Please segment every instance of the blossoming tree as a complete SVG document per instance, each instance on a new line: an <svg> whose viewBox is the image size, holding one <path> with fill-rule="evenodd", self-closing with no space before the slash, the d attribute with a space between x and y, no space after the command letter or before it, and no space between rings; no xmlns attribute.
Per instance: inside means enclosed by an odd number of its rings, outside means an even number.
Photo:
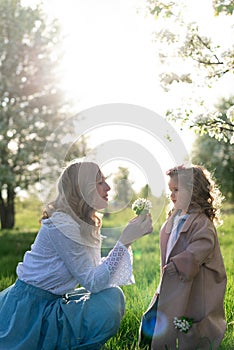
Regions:
<svg viewBox="0 0 234 350"><path fill-rule="evenodd" d="M147 10L155 19L156 28L154 37L155 45L158 45L158 56L162 69L160 73L161 86L166 91L176 94L178 105L168 109L167 115L170 120L178 120L183 124L185 123L198 132L207 133L213 137L234 143L234 105L230 106L226 113L227 118L223 119L217 109L209 101L212 90L216 85L221 98L225 89L234 85L233 75L234 71L233 21L234 11L234 0L225 0L201 1L198 8L197 1L189 0L184 1L178 0L147 0ZM226 138L226 132L233 134L231 138ZM203 16L203 22L199 21ZM213 27L209 28L211 22Z"/></svg>
<svg viewBox="0 0 234 350"><path fill-rule="evenodd" d="M26 189L38 181L40 157L47 142L53 139L54 130L61 121L68 117L69 107L66 103L63 92L59 84L59 61L61 52L59 48L60 37L58 24L54 21L48 21L39 7L22 7L20 0L13 1L9 0L0 0L0 112L0 215L2 228L13 228L15 221L15 197L18 189ZM61 145L54 143L54 150L55 156L59 153ZM64 127L63 132L67 132Z"/></svg>

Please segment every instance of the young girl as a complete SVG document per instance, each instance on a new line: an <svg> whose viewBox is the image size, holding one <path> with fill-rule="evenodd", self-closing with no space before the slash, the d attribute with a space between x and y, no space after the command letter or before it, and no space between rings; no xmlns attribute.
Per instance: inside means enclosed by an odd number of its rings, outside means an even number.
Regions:
<svg viewBox="0 0 234 350"><path fill-rule="evenodd" d="M226 284L226 275L215 226L219 220L219 214L218 207L222 198L209 172L201 166L195 166L186 169L181 166L168 171L171 199L174 205L173 211L161 229L160 238L162 276L160 284L141 322L139 343L142 347L147 344L151 346L150 349L161 350L167 349L192 350L198 349L202 350L217 349L223 338L226 327L223 303ZM182 322L183 317L187 318Z"/></svg>
<svg viewBox="0 0 234 350"><path fill-rule="evenodd" d="M119 240L107 258L101 259L101 237L100 233L101 221L96 211L106 207L110 188L96 163L88 162L71 164L63 172L58 183L58 194L55 200L48 205L43 215L42 226L30 251L25 252L23 261L17 265L18 279L14 285L0 293L0 350L75 350L100 349L103 344L117 332L124 313L125 303L123 292L118 286L132 283L132 263L130 243L153 230L150 215L137 217L130 221L123 231ZM75 289L79 285L83 287Z"/></svg>

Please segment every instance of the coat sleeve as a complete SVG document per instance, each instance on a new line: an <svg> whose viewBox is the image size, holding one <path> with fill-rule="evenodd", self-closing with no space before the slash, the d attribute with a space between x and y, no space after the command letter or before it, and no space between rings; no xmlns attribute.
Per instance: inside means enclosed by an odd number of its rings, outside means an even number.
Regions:
<svg viewBox="0 0 234 350"><path fill-rule="evenodd" d="M191 233L188 233L191 237L187 246L184 251L170 258L170 262L168 265L167 271L169 274L175 272L179 274L181 280L185 281L189 281L193 279L199 271L200 266L208 261L209 257L215 246L215 228L208 218L201 222L194 224L194 227L191 227Z"/></svg>

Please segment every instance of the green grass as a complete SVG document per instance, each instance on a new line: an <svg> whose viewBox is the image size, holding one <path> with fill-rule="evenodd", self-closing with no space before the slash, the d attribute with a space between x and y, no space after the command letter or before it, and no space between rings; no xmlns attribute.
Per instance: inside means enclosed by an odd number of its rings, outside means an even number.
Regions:
<svg viewBox="0 0 234 350"><path fill-rule="evenodd" d="M113 338L109 340L105 346L106 350L137 350L138 330L142 314L146 309L154 293L159 281L160 268L159 245L159 230L164 218L159 208L158 212L153 215L154 225L154 232L150 235L144 237L133 244L134 263L133 267L136 284L123 287L124 293L126 297L126 313L123 319L118 333ZM4 289L14 282L16 277L15 270L17 263L22 260L24 252L29 248L35 237L39 226L38 219L40 216L40 204L36 202L25 204L17 203L16 229L9 231L6 230L0 231L0 290ZM228 278L227 289L225 297L225 309L228 326L224 339L219 349L222 350L229 350L234 349L234 333L233 329L234 315L234 278L233 274L234 268L233 264L234 230L234 205L225 204L224 209L224 224L218 229L220 243L226 268ZM125 222L134 215L130 209L103 218L104 228L121 227L121 223ZM105 240L107 249L102 250L106 253L115 240L115 233Z"/></svg>

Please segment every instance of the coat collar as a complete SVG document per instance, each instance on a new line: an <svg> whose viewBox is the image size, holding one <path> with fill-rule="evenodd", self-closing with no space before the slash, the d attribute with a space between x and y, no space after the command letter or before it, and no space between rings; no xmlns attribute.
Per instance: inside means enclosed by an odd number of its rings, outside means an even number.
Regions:
<svg viewBox="0 0 234 350"><path fill-rule="evenodd" d="M197 216L201 214L197 212L191 212L183 225L181 229L181 232L186 232L189 228L191 224L197 217ZM178 215L178 211L176 211L176 212L172 214L170 218L168 220L166 224L165 231L166 234L170 234L172 229L173 224L173 220L176 215L177 213Z"/></svg>
<svg viewBox="0 0 234 350"><path fill-rule="evenodd" d="M161 239L160 237L161 243L160 242L161 249L161 266L164 266L166 262L165 260L166 258L166 249L168 240L172 229L174 216L179 212L177 210L176 212L171 215L171 216L165 224L166 225L162 228L161 235ZM191 225L194 220L196 219L199 214L198 212L191 212L188 217L182 226L180 233L180 234L187 231Z"/></svg>

